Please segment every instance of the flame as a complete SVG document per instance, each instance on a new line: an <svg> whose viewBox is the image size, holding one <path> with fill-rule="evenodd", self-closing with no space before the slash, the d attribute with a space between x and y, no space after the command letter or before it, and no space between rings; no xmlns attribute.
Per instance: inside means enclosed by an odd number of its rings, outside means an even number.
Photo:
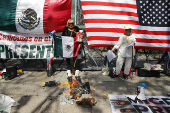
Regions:
<svg viewBox="0 0 170 113"><path fill-rule="evenodd" d="M91 93L92 97L93 95L93 94L96 89L97 88L93 87Z"/></svg>
<svg viewBox="0 0 170 113"><path fill-rule="evenodd" d="M62 86L61 84L57 86L61 89L64 87L62 87L63 85Z"/></svg>
<svg viewBox="0 0 170 113"><path fill-rule="evenodd" d="M70 94L72 97L72 99L79 100L79 96L81 96L79 94L75 94L75 90L79 90L77 89L80 88L80 83L76 80L72 78L72 82L70 84L70 90L71 88Z"/></svg>
<svg viewBox="0 0 170 113"><path fill-rule="evenodd" d="M67 85L71 85L70 84L68 81L64 81L66 82L62 84L63 86Z"/></svg>
<svg viewBox="0 0 170 113"><path fill-rule="evenodd" d="M72 82L64 81L66 82L61 85L58 85L58 87L62 89L64 85L65 86L66 86L70 87L68 89L64 89L65 91L63 94L70 97L71 99L75 99L77 103L78 103L84 106L85 107L90 107L96 104L97 103L94 98L93 94L96 89L95 87L92 87L92 89L90 93L91 94L84 94L83 95L82 90L86 90L84 89L83 88L79 82L79 81L76 80L72 78Z"/></svg>

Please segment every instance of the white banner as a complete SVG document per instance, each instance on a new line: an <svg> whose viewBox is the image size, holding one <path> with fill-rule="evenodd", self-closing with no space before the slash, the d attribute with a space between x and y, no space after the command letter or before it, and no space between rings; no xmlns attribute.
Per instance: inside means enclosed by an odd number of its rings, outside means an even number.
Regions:
<svg viewBox="0 0 170 113"><path fill-rule="evenodd" d="M39 59L48 58L50 55L51 50L52 52L52 38L47 35L49 34L23 34L19 33L7 32L0 31L0 58L12 58L23 59L21 58L28 59Z"/></svg>

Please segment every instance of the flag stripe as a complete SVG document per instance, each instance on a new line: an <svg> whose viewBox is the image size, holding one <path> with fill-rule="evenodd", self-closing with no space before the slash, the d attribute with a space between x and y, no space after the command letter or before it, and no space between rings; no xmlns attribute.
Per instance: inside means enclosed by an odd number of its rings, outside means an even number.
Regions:
<svg viewBox="0 0 170 113"><path fill-rule="evenodd" d="M87 41L94 40L99 40L112 41L116 41L120 38L118 37L113 37L99 36L91 36L89 37L88 37Z"/></svg>
<svg viewBox="0 0 170 113"><path fill-rule="evenodd" d="M124 28L124 25L128 23L120 24L121 23L117 24L114 24L114 20L112 24L111 22L113 21L110 19L99 20L101 19L98 20L98 19L95 20L87 19L88 22L90 22L85 25L87 29L88 28ZM131 25L132 29L149 30L147 31L170 31L170 28L168 27L149 27L148 25L148 27L137 25ZM125 21L119 20L122 22L123 22ZM115 21L117 21L116 19ZM129 22L128 20L127 22Z"/></svg>
<svg viewBox="0 0 170 113"><path fill-rule="evenodd" d="M82 1L81 3L83 6L92 5L106 6L109 6L114 7L112 6L117 7L126 7L130 8L137 9L136 5L132 4L120 3L116 3L104 2L90 1L92 2Z"/></svg>
<svg viewBox="0 0 170 113"><path fill-rule="evenodd" d="M115 37L119 37L123 34L122 33L118 33L106 32L87 32L87 40L88 38L88 37L93 36L102 36ZM141 38L146 37L143 39L165 39L170 40L170 36L168 35L156 35L158 36L152 35L138 34L134 34L136 38Z"/></svg>
<svg viewBox="0 0 170 113"><path fill-rule="evenodd" d="M131 12L131 13L123 11L117 11L103 10L87 10L83 11L84 16L85 15L90 14L103 14L116 15L127 15L131 16L138 17L137 13L135 13Z"/></svg>
<svg viewBox="0 0 170 113"><path fill-rule="evenodd" d="M113 11L123 11L127 12L125 11L137 13L137 10L135 9L129 8L127 7L122 9L122 7L117 7L103 6L99 6L92 5L88 6L82 6L83 10L84 11L89 10L87 11L96 10L100 10L98 11L103 10L110 11L108 10Z"/></svg>
<svg viewBox="0 0 170 113"><path fill-rule="evenodd" d="M157 50L170 51L170 48L166 47L156 47L142 46L135 46L135 49L144 49ZM112 45L102 44L93 44L89 45L89 47L114 47Z"/></svg>
<svg viewBox="0 0 170 113"><path fill-rule="evenodd" d="M170 51L170 48L168 47L153 47L145 46L147 47L143 46L135 46L135 49L146 49L155 50L159 50Z"/></svg>
<svg viewBox="0 0 170 113"><path fill-rule="evenodd" d="M22 33L29 33L38 34L42 34L44 33L43 26L43 9L45 0L41 0L41 2L38 0L18 0L16 11L15 21L17 32Z"/></svg>
<svg viewBox="0 0 170 113"><path fill-rule="evenodd" d="M169 44L155 43L150 43L140 42L136 42L137 47L138 46L142 46L153 47L170 47L170 45ZM116 41L103 41L99 40L101 41L97 40L92 40L94 41L88 41L88 42L89 45L94 44L104 44L109 45L113 47L113 45L114 45L118 42Z"/></svg>
<svg viewBox="0 0 170 113"><path fill-rule="evenodd" d="M166 40L156 39L152 40L154 39L149 39L137 38L137 40L136 38L137 42L150 43L156 43L169 44L170 42L170 40Z"/></svg>
<svg viewBox="0 0 170 113"><path fill-rule="evenodd" d="M16 8L18 0L11 0L5 1L7 0L1 0L0 3L0 30L1 30L5 31L3 30L14 32L18 31L16 30L15 21Z"/></svg>
<svg viewBox="0 0 170 113"><path fill-rule="evenodd" d="M74 47L74 39L71 37L66 36L62 36L62 43L63 53L63 57L69 58L73 57Z"/></svg>
<svg viewBox="0 0 170 113"><path fill-rule="evenodd" d="M165 39L164 40L162 39L153 39L155 40L151 39L146 39L140 38L136 38L136 41L139 42L152 43L159 43L166 44L170 43L170 38L169 40ZM109 41L116 41L120 38L118 37L106 37L98 36L94 36L92 37L88 37L87 41L93 40L100 41L98 40Z"/></svg>
<svg viewBox="0 0 170 113"><path fill-rule="evenodd" d="M138 21L138 18L136 17L124 15L114 15L100 14L89 14L85 16L84 19L106 19L104 18L111 19L120 19L121 18L123 20L129 20Z"/></svg>
<svg viewBox="0 0 170 113"><path fill-rule="evenodd" d="M101 29L95 28L86 28L86 31L89 32L111 32L120 33L124 32L124 29L118 28L99 28ZM170 30L169 32L165 31L152 31L144 30L132 29L132 32L136 34L142 34L157 35L170 35Z"/></svg>
<svg viewBox="0 0 170 113"><path fill-rule="evenodd" d="M136 0L113 0L115 1L111 0L81 0L81 2L91 2L95 1L98 2L102 2L115 3L120 3L133 4L135 5L136 4Z"/></svg>
<svg viewBox="0 0 170 113"><path fill-rule="evenodd" d="M98 24L100 27L99 22L100 24L103 23L108 23L121 24L127 24L128 23L134 25L139 25L139 22L138 21L128 20L112 19L84 19L87 27L88 22L89 23L98 23ZM108 25L107 27L109 27ZM122 26L122 28L123 28L123 27Z"/></svg>

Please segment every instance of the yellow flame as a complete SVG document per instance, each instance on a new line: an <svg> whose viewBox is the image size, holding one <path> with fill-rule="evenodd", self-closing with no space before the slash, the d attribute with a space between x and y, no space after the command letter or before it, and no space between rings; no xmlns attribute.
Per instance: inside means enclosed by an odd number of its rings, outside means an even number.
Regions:
<svg viewBox="0 0 170 113"><path fill-rule="evenodd" d="M103 94L104 96L109 97L107 94Z"/></svg>
<svg viewBox="0 0 170 113"><path fill-rule="evenodd" d="M70 84L68 81L64 81L66 82L62 84L63 86L67 85L71 85Z"/></svg>

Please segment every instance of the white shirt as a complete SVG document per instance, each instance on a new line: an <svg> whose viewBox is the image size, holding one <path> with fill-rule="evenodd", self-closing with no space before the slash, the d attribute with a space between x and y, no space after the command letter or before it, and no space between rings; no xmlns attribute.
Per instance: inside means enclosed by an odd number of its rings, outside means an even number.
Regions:
<svg viewBox="0 0 170 113"><path fill-rule="evenodd" d="M118 56L125 57L132 57L132 47L133 47L133 57L135 54L134 46L130 46L129 45L128 43L127 45L127 39L126 41L127 36L123 34L122 34L119 39L117 43L114 47L117 49L118 49ZM133 41L137 41L136 40L133 34L131 36L133 40Z"/></svg>

